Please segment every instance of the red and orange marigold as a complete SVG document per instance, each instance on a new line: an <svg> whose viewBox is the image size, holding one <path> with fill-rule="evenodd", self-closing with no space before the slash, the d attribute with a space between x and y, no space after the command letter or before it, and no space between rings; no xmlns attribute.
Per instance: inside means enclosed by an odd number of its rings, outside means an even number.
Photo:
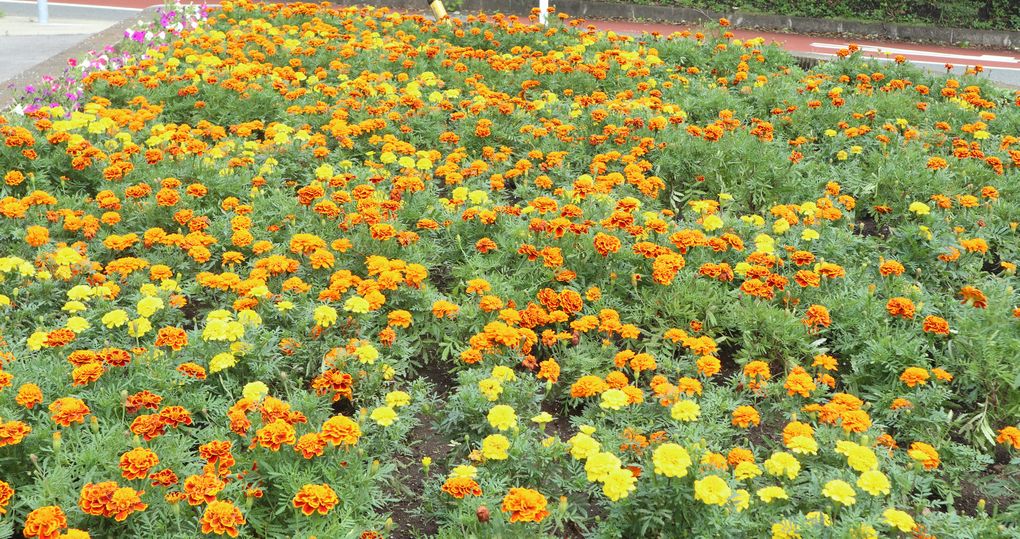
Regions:
<svg viewBox="0 0 1020 539"><path fill-rule="evenodd" d="M294 497L291 504L296 508L301 510L304 515L309 516L317 512L321 515L325 515L337 505L340 501L333 489L327 484L307 484L302 487Z"/></svg>

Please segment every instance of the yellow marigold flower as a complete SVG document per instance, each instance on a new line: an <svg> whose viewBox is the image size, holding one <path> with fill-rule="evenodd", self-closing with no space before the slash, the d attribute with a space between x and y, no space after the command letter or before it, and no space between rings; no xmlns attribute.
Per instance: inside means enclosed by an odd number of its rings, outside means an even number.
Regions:
<svg viewBox="0 0 1020 539"><path fill-rule="evenodd" d="M386 406L376 408L369 417L378 424L384 427L387 427L393 424L398 418L398 416L393 408Z"/></svg>
<svg viewBox="0 0 1020 539"><path fill-rule="evenodd" d="M750 493L745 489L737 489L731 499L735 509L739 513L748 508L750 504Z"/></svg>
<svg viewBox="0 0 1020 539"><path fill-rule="evenodd" d="M75 300L86 300L90 298L94 295L94 291L89 285L80 284L73 287L66 292L68 299Z"/></svg>
<svg viewBox="0 0 1020 539"><path fill-rule="evenodd" d="M822 490L823 495L843 505L848 506L853 505L856 501L856 492L850 484L842 480L830 480L825 485Z"/></svg>
<svg viewBox="0 0 1020 539"><path fill-rule="evenodd" d="M797 477L801 468L800 463L794 455L784 452L775 452L771 457L764 462L764 467L769 474L777 477L785 475L789 479L793 479Z"/></svg>
<svg viewBox="0 0 1020 539"><path fill-rule="evenodd" d="M715 214L711 214L704 217L702 221L702 226L705 230L710 232L721 228L724 224L723 220L719 216Z"/></svg>
<svg viewBox="0 0 1020 539"><path fill-rule="evenodd" d="M352 296L345 301L344 306L344 311L362 314L370 312L371 304L364 298L360 296Z"/></svg>
<svg viewBox="0 0 1020 539"><path fill-rule="evenodd" d="M601 449L599 442L586 433L580 432L569 439L567 442L570 448L571 456L576 460L583 460L588 458L592 455L599 452Z"/></svg>
<svg viewBox="0 0 1020 539"><path fill-rule="evenodd" d="M635 491L637 479L629 469L625 468L617 468L609 473L603 480L603 493L612 501L617 501L628 496L630 492Z"/></svg>
<svg viewBox="0 0 1020 539"><path fill-rule="evenodd" d="M787 446L788 448L795 453L802 454L816 454L818 450L818 444L813 438L806 436L801 435L792 437Z"/></svg>
<svg viewBox="0 0 1020 539"><path fill-rule="evenodd" d="M688 474L688 469L692 464L692 460L685 448L675 443L665 443L658 446L653 454L654 473L668 477L684 477Z"/></svg>
<svg viewBox="0 0 1020 539"><path fill-rule="evenodd" d="M141 317L149 318L158 311L164 308L164 303L160 297L150 297L141 298L136 306L136 310Z"/></svg>
<svg viewBox="0 0 1020 539"><path fill-rule="evenodd" d="M908 210L913 213L917 215L926 215L930 214L930 208L926 203L915 201L910 203Z"/></svg>
<svg viewBox="0 0 1020 539"><path fill-rule="evenodd" d="M223 352L216 355L210 360L209 367L209 373L215 373L236 365L236 360L234 354L227 352Z"/></svg>
<svg viewBox="0 0 1020 539"><path fill-rule="evenodd" d="M495 405L488 413L487 418L490 425L495 428L501 431L505 431L509 429L517 426L517 417L513 408L507 405Z"/></svg>
<svg viewBox="0 0 1020 539"><path fill-rule="evenodd" d="M723 505L727 502L731 495L732 491L724 479L715 475L709 475L694 482L695 498L703 503L707 505Z"/></svg>
<svg viewBox="0 0 1020 539"><path fill-rule="evenodd" d="M619 389L614 388L603 392L600 397L600 408L608 410L618 410L624 408L628 403L628 397L626 393Z"/></svg>
<svg viewBox="0 0 1020 539"><path fill-rule="evenodd" d="M85 318L78 316L71 316L65 323L65 327L70 330L77 334L82 332L92 326Z"/></svg>
<svg viewBox="0 0 1020 539"><path fill-rule="evenodd" d="M585 464L585 469L588 481L593 482L601 482L605 480L612 471L621 467L622 463L618 457L612 453L608 452L598 452L588 457Z"/></svg>
<svg viewBox="0 0 1020 539"><path fill-rule="evenodd" d="M373 364L380 354L374 346L370 344L363 344L355 349L355 355L361 363Z"/></svg>
<svg viewBox="0 0 1020 539"><path fill-rule="evenodd" d="M457 478L474 479L477 475L477 469L475 466L467 465L458 465L451 470L449 478Z"/></svg>
<svg viewBox="0 0 1020 539"><path fill-rule="evenodd" d="M264 382L256 381L245 385L242 391L243 397L252 401L258 402L268 394L269 390L268 386Z"/></svg>
<svg viewBox="0 0 1020 539"><path fill-rule="evenodd" d="M762 475L762 471L758 466L751 462L747 461L742 461L734 468L734 477L739 480L747 480Z"/></svg>
<svg viewBox="0 0 1020 539"><path fill-rule="evenodd" d="M499 434L495 434L486 437L482 442L482 453L485 458L491 460L506 460L508 457L507 450L511 444L505 436Z"/></svg>
<svg viewBox="0 0 1020 539"><path fill-rule="evenodd" d="M294 303L288 300L283 300L276 304L276 308L280 313L286 312L292 310L294 307Z"/></svg>
<svg viewBox="0 0 1020 539"><path fill-rule="evenodd" d="M784 488L780 486L769 486L761 488L756 491L756 495L763 501L770 504L773 501L778 499L785 500L790 499Z"/></svg>
<svg viewBox="0 0 1020 539"><path fill-rule="evenodd" d="M671 407L670 414L673 419L686 422L696 421L700 415L700 406L697 402L686 399L681 399Z"/></svg>
<svg viewBox="0 0 1020 539"><path fill-rule="evenodd" d="M794 523L785 519L777 523L774 523L771 527L771 539L801 539L802 536L798 533L800 528Z"/></svg>
<svg viewBox="0 0 1020 539"><path fill-rule="evenodd" d="M320 327L327 328L333 325L338 320L338 312L332 307L327 305L323 305L315 308L313 312L313 319Z"/></svg>
<svg viewBox="0 0 1020 539"><path fill-rule="evenodd" d="M891 527L895 528L902 532L911 532L916 526L914 519L907 512L892 508L888 508L883 512L884 522Z"/></svg>
<svg viewBox="0 0 1020 539"><path fill-rule="evenodd" d="M498 380L502 382L507 382L514 381L517 379L516 375L512 369L508 367L504 366L496 366L492 368L491 377Z"/></svg>
<svg viewBox="0 0 1020 539"><path fill-rule="evenodd" d="M42 349L48 337L48 333L44 331L34 331L27 340L27 346L30 350L35 351Z"/></svg>
<svg viewBox="0 0 1020 539"><path fill-rule="evenodd" d="M152 328L152 324L148 319L143 317L128 322L128 327L129 335L136 338L146 335Z"/></svg>
<svg viewBox="0 0 1020 539"><path fill-rule="evenodd" d="M887 495L890 493L891 484L885 474L877 470L869 470L862 473L856 483L858 487L867 492L872 496Z"/></svg>
<svg viewBox="0 0 1020 539"><path fill-rule="evenodd" d="M75 313L83 311L87 309L86 305L80 301L73 300L65 303L61 310L71 313Z"/></svg>
<svg viewBox="0 0 1020 539"><path fill-rule="evenodd" d="M387 393L385 400L388 406L395 408L405 406L410 404L410 395L406 392L397 390Z"/></svg>
<svg viewBox="0 0 1020 539"><path fill-rule="evenodd" d="M543 425L552 421L555 418L550 414L544 411L533 417L532 416L531 421L538 424Z"/></svg>
<svg viewBox="0 0 1020 539"><path fill-rule="evenodd" d="M499 397L503 390L502 384L497 380L493 378L487 378L478 382L478 386L481 393L490 401L496 401Z"/></svg>

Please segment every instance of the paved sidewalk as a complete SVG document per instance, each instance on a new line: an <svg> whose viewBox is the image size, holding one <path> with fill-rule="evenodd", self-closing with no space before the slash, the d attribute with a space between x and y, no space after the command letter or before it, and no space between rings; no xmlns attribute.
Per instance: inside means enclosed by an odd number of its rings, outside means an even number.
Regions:
<svg viewBox="0 0 1020 539"><path fill-rule="evenodd" d="M102 20L59 18L51 18L48 24L44 25L39 24L34 16L9 14L6 4L2 9L6 15L0 19L0 84L13 78L20 73L53 56L83 41L91 35L106 29L117 22L113 20Z"/></svg>

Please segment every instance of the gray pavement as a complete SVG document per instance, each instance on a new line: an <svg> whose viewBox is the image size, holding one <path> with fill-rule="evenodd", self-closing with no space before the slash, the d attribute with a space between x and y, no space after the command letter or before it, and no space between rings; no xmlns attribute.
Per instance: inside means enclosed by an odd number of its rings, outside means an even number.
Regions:
<svg viewBox="0 0 1020 539"><path fill-rule="evenodd" d="M110 27L120 21L140 15L138 10L122 9L99 9L66 5L49 5L49 23L43 26L37 22L37 9L35 4L0 0L0 10L4 15L0 20L0 86L5 88L13 78L83 42L89 37ZM53 72L45 74L60 75L65 65L55 61L46 67Z"/></svg>
<svg viewBox="0 0 1020 539"><path fill-rule="evenodd" d="M85 40L91 34L70 34L68 35L52 35L43 37L35 36L0 36L0 84L12 79L20 73L53 56Z"/></svg>

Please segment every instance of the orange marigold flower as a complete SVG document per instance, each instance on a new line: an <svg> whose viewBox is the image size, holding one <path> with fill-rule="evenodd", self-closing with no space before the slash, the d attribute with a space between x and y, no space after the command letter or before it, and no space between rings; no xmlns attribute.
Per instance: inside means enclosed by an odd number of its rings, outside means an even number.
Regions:
<svg viewBox="0 0 1020 539"><path fill-rule="evenodd" d="M294 427L290 424L282 419L276 419L256 432L256 441L259 446L269 449L273 451L278 451L282 445L293 445L296 440Z"/></svg>
<svg viewBox="0 0 1020 539"><path fill-rule="evenodd" d="M176 327L163 327L158 331L155 346L160 347L165 346L169 347L174 351L178 351L188 345L188 337L186 333L183 329Z"/></svg>
<svg viewBox="0 0 1020 539"><path fill-rule="evenodd" d="M922 325L923 332L939 335L947 335L951 332L947 321L939 316L929 315L924 318Z"/></svg>
<svg viewBox="0 0 1020 539"><path fill-rule="evenodd" d="M132 422L129 428L133 434L142 436L143 440L148 441L164 434L166 425L162 418L157 414L144 414L136 417Z"/></svg>
<svg viewBox="0 0 1020 539"><path fill-rule="evenodd" d="M616 237L600 232L595 235L593 242L595 248L598 253L604 257L614 253L618 252L621 247L621 241Z"/></svg>
<svg viewBox="0 0 1020 539"><path fill-rule="evenodd" d="M696 363L697 369L699 373L707 377L711 377L717 374L721 371L721 363L718 358L708 355L704 355L699 358Z"/></svg>
<svg viewBox="0 0 1020 539"><path fill-rule="evenodd" d="M897 398L893 400L890 406L891 411L892 410L909 409L913 407L913 403L906 399L902 398Z"/></svg>
<svg viewBox="0 0 1020 539"><path fill-rule="evenodd" d="M159 416L165 425L170 427L175 428L181 425L191 425L193 421L189 412L183 406L169 406L159 410Z"/></svg>
<svg viewBox="0 0 1020 539"><path fill-rule="evenodd" d="M870 417L864 410L849 410L841 413L840 418L843 429L848 433L860 433L866 431L872 424Z"/></svg>
<svg viewBox="0 0 1020 539"><path fill-rule="evenodd" d="M905 270L904 266L899 262L892 260L886 260L879 267L879 271L882 276L896 275L897 276L903 274Z"/></svg>
<svg viewBox="0 0 1020 539"><path fill-rule="evenodd" d="M585 398L600 394L607 390L608 386L602 378L592 375L586 375L577 380L571 387L571 398Z"/></svg>
<svg viewBox="0 0 1020 539"><path fill-rule="evenodd" d="M943 369L939 368L934 368L930 370L937 380L945 382L950 382L954 379L953 375Z"/></svg>
<svg viewBox="0 0 1020 539"><path fill-rule="evenodd" d="M930 445L922 442L913 442L908 451L908 455L913 459L921 463L926 470L932 470L937 468L940 463L939 455L936 449Z"/></svg>
<svg viewBox="0 0 1020 539"><path fill-rule="evenodd" d="M15 401L16 403L28 409L32 409L37 404L41 403L43 399L43 395L39 386L33 383L25 383L20 386Z"/></svg>
<svg viewBox="0 0 1020 539"><path fill-rule="evenodd" d="M151 473L149 477L152 486L167 487L174 485L178 482L179 479L172 469L167 468L157 472Z"/></svg>
<svg viewBox="0 0 1020 539"><path fill-rule="evenodd" d="M341 414L332 417L323 423L320 434L323 440L334 446L339 445L352 446L356 444L360 438L361 432L359 425L351 419Z"/></svg>
<svg viewBox="0 0 1020 539"><path fill-rule="evenodd" d="M925 385L930 377L929 372L925 369L917 367L909 367L903 371L903 372L900 376L900 380L908 386L912 388L918 385Z"/></svg>
<svg viewBox="0 0 1020 539"><path fill-rule="evenodd" d="M829 327L831 324L831 318L828 310L825 306L814 304L808 308L802 321L806 325L812 328L825 327Z"/></svg>
<svg viewBox="0 0 1020 539"><path fill-rule="evenodd" d="M60 530L67 527L67 522L66 515L60 507L56 506L45 506L34 510L27 515L23 529L23 535L27 538L50 539L56 539L60 534Z"/></svg>
<svg viewBox="0 0 1020 539"><path fill-rule="evenodd" d="M454 477L446 480L441 489L444 492L457 499L462 499L467 496L482 496L482 491L478 483L472 479L465 477Z"/></svg>
<svg viewBox="0 0 1020 539"><path fill-rule="evenodd" d="M327 484L305 484L295 496L292 501L293 506L301 510L304 515L310 516L317 511L320 515L325 515L334 507L339 503L339 499L331 487Z"/></svg>
<svg viewBox="0 0 1020 539"><path fill-rule="evenodd" d="M211 501L205 510L201 519L201 530L203 534L212 534L221 535L226 534L232 537L237 537L239 534L237 527L246 524L246 520L240 510L232 503L228 501L220 501Z"/></svg>
<svg viewBox="0 0 1020 539"><path fill-rule="evenodd" d="M201 475L193 475L186 478L184 484L184 493L189 504L194 506L212 502L216 499L216 495L225 487L226 483L214 475L208 474Z"/></svg>
<svg viewBox="0 0 1020 539"><path fill-rule="evenodd" d="M557 382L560 374L560 366L554 359L550 358L550 359L543 361L539 363L539 371L535 378L547 380L548 382L555 383Z"/></svg>
<svg viewBox="0 0 1020 539"><path fill-rule="evenodd" d="M119 465L122 471L122 476L129 480L146 478L150 470L159 463L159 459L156 453L148 449L142 448L135 448L121 455Z"/></svg>
<svg viewBox="0 0 1020 539"><path fill-rule="evenodd" d="M811 393L815 390L817 386L811 377L803 368L798 366L793 369L787 376L784 386L789 396L798 394L805 398L810 397Z"/></svg>
<svg viewBox="0 0 1020 539"><path fill-rule="evenodd" d="M143 511L149 506L141 501L141 495L145 493L129 487L117 487L112 493L106 503L105 511L103 516L114 518L117 522L122 522L132 513L136 511Z"/></svg>
<svg viewBox="0 0 1020 539"><path fill-rule="evenodd" d="M64 397L56 400L50 404L49 409L51 413L51 419L60 426L69 427L73 422L84 423L84 417L90 413L90 409L81 399L70 397Z"/></svg>
<svg viewBox="0 0 1020 539"><path fill-rule="evenodd" d="M1020 449L1020 429L1013 426L1008 426L999 430L998 434L996 438L996 442L1005 445L1009 445L1016 449Z"/></svg>
<svg viewBox="0 0 1020 539"><path fill-rule="evenodd" d="M12 420L0 424L0 447L19 444L32 430L27 424L17 420Z"/></svg>
<svg viewBox="0 0 1020 539"><path fill-rule="evenodd" d="M87 385L96 381L101 377L104 372L103 364L99 362L91 362L72 369L72 385L76 387Z"/></svg>
<svg viewBox="0 0 1020 539"><path fill-rule="evenodd" d="M432 312L435 317L440 319L448 317L453 317L459 310L459 306L444 300L440 300L433 303L432 308Z"/></svg>
<svg viewBox="0 0 1020 539"><path fill-rule="evenodd" d="M326 442L318 433L308 433L301 436L297 441L294 446L295 451L300 453L306 459L310 459L314 457L323 455Z"/></svg>
<svg viewBox="0 0 1020 539"><path fill-rule="evenodd" d="M205 368L192 362L187 362L178 366L177 369L183 375L200 380L205 380L207 376Z"/></svg>
<svg viewBox="0 0 1020 539"><path fill-rule="evenodd" d="M984 293L975 287L967 285L960 290L960 295L964 298L962 303L971 305L976 308L986 308L988 304L987 299Z"/></svg>
<svg viewBox="0 0 1020 539"><path fill-rule="evenodd" d="M506 513L510 513L510 522L541 522L549 513L546 509L548 500L539 492L531 489L514 487L510 489L502 502L501 510Z"/></svg>
<svg viewBox="0 0 1020 539"><path fill-rule="evenodd" d="M9 503L15 492L13 488L7 483L1 480L0 481L0 515L6 514Z"/></svg>
<svg viewBox="0 0 1020 539"><path fill-rule="evenodd" d="M744 405L736 408L732 413L731 424L742 428L749 428L752 423L755 426L760 425L761 418L759 412L751 406Z"/></svg>
<svg viewBox="0 0 1020 539"><path fill-rule="evenodd" d="M912 319L915 314L915 305L910 299L903 297L895 297L888 300L886 307L887 312L893 317L900 317L906 319Z"/></svg>

